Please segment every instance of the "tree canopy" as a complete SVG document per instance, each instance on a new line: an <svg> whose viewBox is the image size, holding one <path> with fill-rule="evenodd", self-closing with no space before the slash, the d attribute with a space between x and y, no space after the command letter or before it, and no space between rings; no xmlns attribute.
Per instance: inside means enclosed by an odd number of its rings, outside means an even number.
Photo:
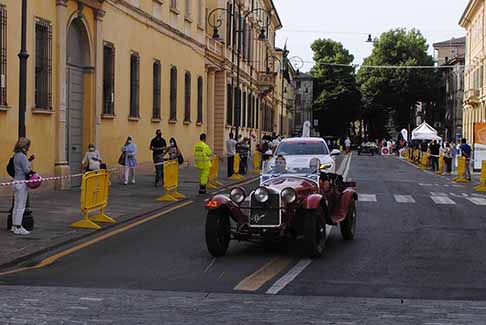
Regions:
<svg viewBox="0 0 486 325"><path fill-rule="evenodd" d="M342 44L329 39L318 39L310 46L314 53L314 58L315 64L311 71L311 73L315 79L314 109L315 113L314 116L318 117L320 131L322 135L331 135L342 136L346 135L350 123L359 117L361 105L361 93L356 80L355 68L351 66L338 66L329 64L338 64L349 65L353 62L354 57Z"/></svg>

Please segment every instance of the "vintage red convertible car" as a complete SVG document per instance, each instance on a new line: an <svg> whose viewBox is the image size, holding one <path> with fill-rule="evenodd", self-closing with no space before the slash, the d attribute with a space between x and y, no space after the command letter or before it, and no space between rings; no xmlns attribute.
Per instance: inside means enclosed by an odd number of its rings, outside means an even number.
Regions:
<svg viewBox="0 0 486 325"><path fill-rule="evenodd" d="M305 254L311 257L317 257L322 254L326 233L326 225L339 226L344 240L353 240L356 229L356 207L355 202L358 198L355 182L344 182L342 176L326 172L326 166L279 171L273 170L261 176L261 185L248 195L243 187L236 187L232 189L229 195L218 194L208 199L205 204L207 210L206 231L206 242L209 252L216 257L225 255L231 240L254 242L270 241L289 238L302 239Z"/></svg>

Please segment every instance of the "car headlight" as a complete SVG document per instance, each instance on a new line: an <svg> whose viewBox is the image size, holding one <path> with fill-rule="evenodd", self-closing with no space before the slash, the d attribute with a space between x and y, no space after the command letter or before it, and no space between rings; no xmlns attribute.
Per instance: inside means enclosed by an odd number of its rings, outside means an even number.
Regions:
<svg viewBox="0 0 486 325"><path fill-rule="evenodd" d="M231 200L238 204L240 204L244 201L246 197L246 193L245 192L242 188L238 187L237 188L233 188L230 193L230 196Z"/></svg>
<svg viewBox="0 0 486 325"><path fill-rule="evenodd" d="M254 195L256 201L260 203L265 203L269 198L269 193L267 189L262 187L260 187L255 190L253 195Z"/></svg>
<svg viewBox="0 0 486 325"><path fill-rule="evenodd" d="M296 201L297 197L296 191L294 189L290 188L285 188L281 193L281 197L283 201L287 204L290 204Z"/></svg>

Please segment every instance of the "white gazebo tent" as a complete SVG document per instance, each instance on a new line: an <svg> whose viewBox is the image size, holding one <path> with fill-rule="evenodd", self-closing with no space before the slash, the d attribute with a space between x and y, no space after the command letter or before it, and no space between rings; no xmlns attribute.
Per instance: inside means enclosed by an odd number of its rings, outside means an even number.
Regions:
<svg viewBox="0 0 486 325"><path fill-rule="evenodd" d="M422 124L412 131L412 140L427 140L431 141L434 140L442 141L441 137L437 135L437 131L435 129L425 122L422 123Z"/></svg>

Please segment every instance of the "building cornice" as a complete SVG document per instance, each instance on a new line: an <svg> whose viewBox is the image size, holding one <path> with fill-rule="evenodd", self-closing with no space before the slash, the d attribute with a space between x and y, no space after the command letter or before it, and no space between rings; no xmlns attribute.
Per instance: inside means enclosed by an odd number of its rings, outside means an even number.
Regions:
<svg viewBox="0 0 486 325"><path fill-rule="evenodd" d="M466 26L470 21L471 16L470 18L471 13L476 5L478 5L480 0L470 0L467 5L460 19L459 24L461 27L466 28Z"/></svg>

